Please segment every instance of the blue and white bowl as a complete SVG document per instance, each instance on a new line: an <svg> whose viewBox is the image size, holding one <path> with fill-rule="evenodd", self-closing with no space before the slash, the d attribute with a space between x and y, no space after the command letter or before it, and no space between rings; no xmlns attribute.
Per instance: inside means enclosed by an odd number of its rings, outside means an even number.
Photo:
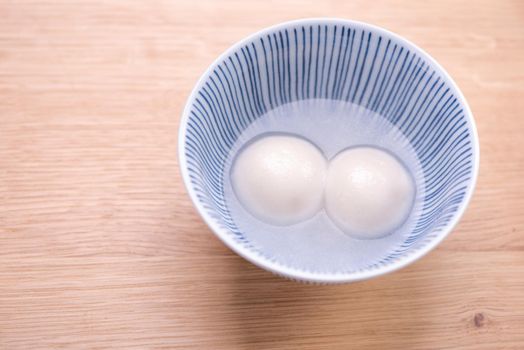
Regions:
<svg viewBox="0 0 524 350"><path fill-rule="evenodd" d="M215 234L237 253L253 263L274 273L298 280L326 283L336 283L360 280L390 272L407 265L431 250L449 234L464 212L472 195L477 177L479 161L478 137L471 112L460 90L440 65L426 53L405 39L384 29L362 23L337 19L309 19L285 23L261 31L236 44L217 59L202 76L188 100L181 122L179 140L179 159L183 178L190 196L198 211ZM417 197L407 222L384 239L362 240L341 233L323 211L307 222L287 227L271 226L252 217L239 204L231 189L229 169L238 150L253 137L268 132L294 133L309 139L320 147L328 158L344 148L357 145L373 145L389 150L399 158L411 172L416 182Z"/></svg>

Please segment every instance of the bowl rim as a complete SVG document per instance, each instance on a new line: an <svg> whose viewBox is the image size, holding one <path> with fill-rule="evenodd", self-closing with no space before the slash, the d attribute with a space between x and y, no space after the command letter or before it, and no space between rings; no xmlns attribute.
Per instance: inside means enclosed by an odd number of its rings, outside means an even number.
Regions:
<svg viewBox="0 0 524 350"><path fill-rule="evenodd" d="M278 275L295 280L317 283L344 283L364 280L396 271L416 261L431 251L445 239L453 230L463 216L471 200L476 186L479 170L479 162L480 152L477 128L470 108L463 94L456 83L442 66L428 53L407 39L384 28L363 22L333 17L319 17L293 20L270 26L247 36L230 47L211 63L200 77L187 99L179 125L178 138L178 162L184 184L193 205L204 221L217 237L227 246L236 253L255 265ZM222 227L215 221L198 200L189 177L185 152L185 136L191 107L200 89L216 67L228 56L242 47L269 33L295 26L304 25L319 25L317 24L346 25L355 28L362 29L393 38L412 51L424 58L427 64L440 73L448 83L463 107L466 120L472 136L473 160L473 171L467 191L463 201L452 219L433 239L421 248L400 257L389 265L348 273L326 273L305 271L282 265L244 247L235 240L226 228Z"/></svg>

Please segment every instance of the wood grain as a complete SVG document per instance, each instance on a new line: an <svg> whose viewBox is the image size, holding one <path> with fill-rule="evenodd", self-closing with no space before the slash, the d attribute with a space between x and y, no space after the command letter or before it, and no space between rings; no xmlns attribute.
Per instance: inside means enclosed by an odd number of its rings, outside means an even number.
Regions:
<svg viewBox="0 0 524 350"><path fill-rule="evenodd" d="M524 3L520 1L432 1L364 1L144 1L5 1L0 1L0 349L403 349L524 349L524 137L524 60ZM277 22L312 16L335 16L371 22L402 34L428 51L449 71L463 90L475 114L481 141L481 168L477 190L468 211L455 232L427 257L403 270L374 280L342 286L311 286L283 280L250 265L223 246L196 215L185 193L177 167L176 132L183 104L197 78L217 55L246 35Z"/></svg>

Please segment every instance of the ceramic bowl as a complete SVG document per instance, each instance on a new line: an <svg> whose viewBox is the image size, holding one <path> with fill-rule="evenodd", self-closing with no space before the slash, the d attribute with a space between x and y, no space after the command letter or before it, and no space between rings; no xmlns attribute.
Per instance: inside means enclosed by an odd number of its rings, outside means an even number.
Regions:
<svg viewBox="0 0 524 350"><path fill-rule="evenodd" d="M323 283L337 283L361 280L396 270L416 260L434 248L452 231L468 205L476 182L479 160L478 138L472 114L460 90L440 65L424 51L402 37L373 25L340 19L307 19L284 23L261 31L237 43L218 58L201 77L188 99L181 121L179 139L179 161L183 178L190 197L199 213L215 234L233 250L251 262L274 273L296 280ZM323 212L307 222L291 227L274 227L250 217L238 204L230 188L229 173L232 160L246 142L264 132L295 133L309 139L320 147L328 158L347 146L374 145L388 150L404 162L415 178L417 193L415 203L406 224L383 239L363 240L340 233Z"/></svg>

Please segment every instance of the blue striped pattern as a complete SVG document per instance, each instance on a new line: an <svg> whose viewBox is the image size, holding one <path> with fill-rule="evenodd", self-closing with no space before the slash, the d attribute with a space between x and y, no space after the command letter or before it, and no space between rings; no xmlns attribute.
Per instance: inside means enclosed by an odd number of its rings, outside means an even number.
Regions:
<svg viewBox="0 0 524 350"><path fill-rule="evenodd" d="M329 23L314 25L297 25L260 35L218 62L201 84L190 107L184 139L184 149L191 186L198 199L218 225L235 237L240 244L253 248L236 226L224 200L223 171L228 152L244 129L259 117L275 107L298 100L321 98L353 102L376 112L398 127L412 143L422 165L426 186L423 210L414 229L401 247L371 268L391 263L410 250L427 244L451 221L464 201L474 170L474 162L472 133L465 109L445 76L423 57L395 38L346 25Z"/></svg>

